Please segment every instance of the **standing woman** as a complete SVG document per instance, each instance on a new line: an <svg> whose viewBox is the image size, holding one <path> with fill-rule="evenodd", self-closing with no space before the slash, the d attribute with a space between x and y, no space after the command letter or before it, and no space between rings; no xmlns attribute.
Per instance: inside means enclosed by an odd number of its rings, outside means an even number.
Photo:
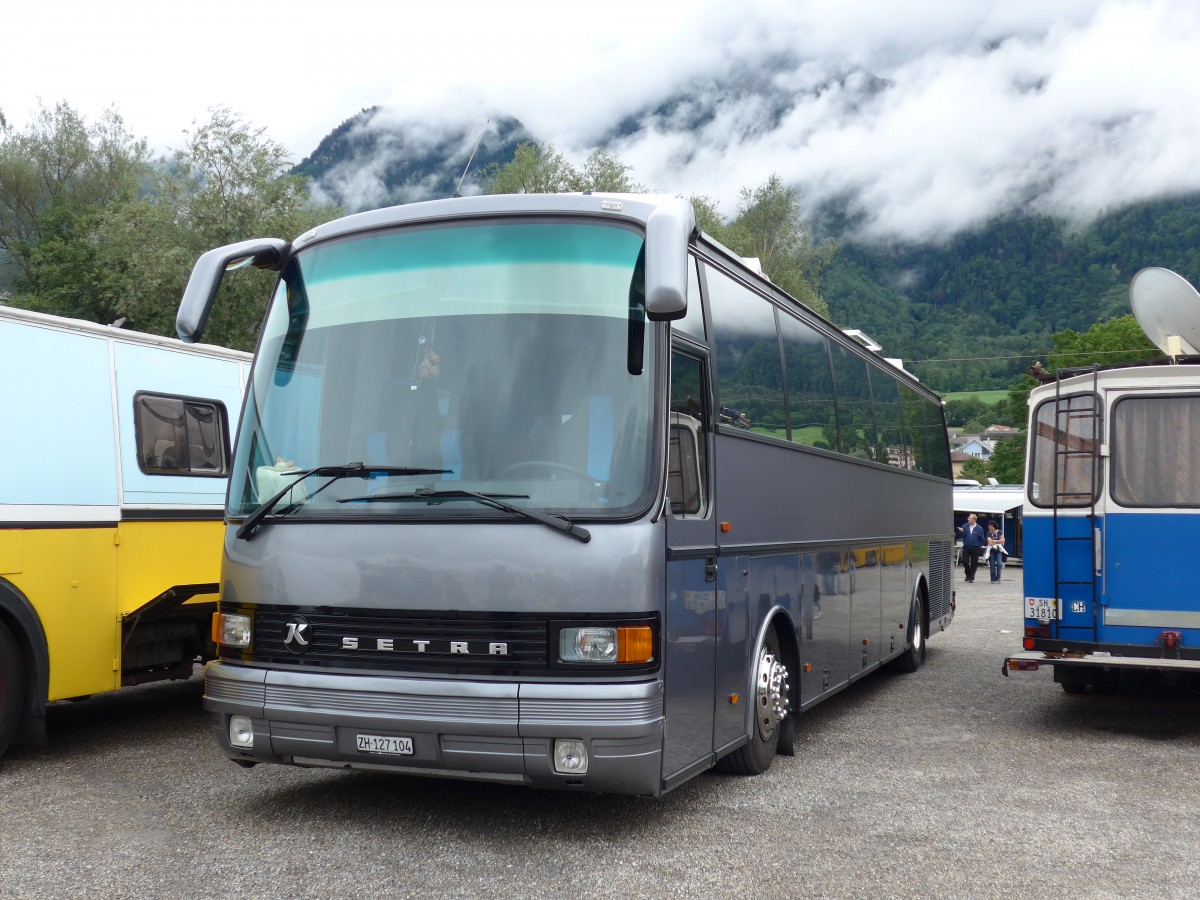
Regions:
<svg viewBox="0 0 1200 900"><path fill-rule="evenodd" d="M991 583L1000 583L1006 552L1004 545L1004 534L999 529L995 520L988 523L987 542L987 552L991 581Z"/></svg>

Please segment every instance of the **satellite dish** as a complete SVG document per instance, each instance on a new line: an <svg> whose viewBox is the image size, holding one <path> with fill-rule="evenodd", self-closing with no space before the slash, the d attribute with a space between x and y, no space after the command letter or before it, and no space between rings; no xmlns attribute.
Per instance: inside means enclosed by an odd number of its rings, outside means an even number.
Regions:
<svg viewBox="0 0 1200 900"><path fill-rule="evenodd" d="M1170 270L1158 266L1141 269L1133 278L1130 285L1130 303L1136 319L1150 340L1169 356L1200 354L1200 294L1185 278Z"/></svg>

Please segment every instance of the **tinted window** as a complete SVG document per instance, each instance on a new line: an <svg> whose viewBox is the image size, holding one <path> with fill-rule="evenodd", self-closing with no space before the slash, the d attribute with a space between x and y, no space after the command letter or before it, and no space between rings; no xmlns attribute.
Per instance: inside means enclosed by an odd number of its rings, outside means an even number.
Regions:
<svg viewBox="0 0 1200 900"><path fill-rule="evenodd" d="M912 454L912 467L921 472L943 478L951 478L951 468L943 414L940 404L924 396L905 384L899 383L903 423L906 437L906 450Z"/></svg>
<svg viewBox="0 0 1200 900"><path fill-rule="evenodd" d="M716 348L716 369L719 403L718 416L720 423L786 439L787 430L783 397L783 375L773 305L763 297L725 275L709 267L707 273L710 305Z"/></svg>
<svg viewBox="0 0 1200 900"><path fill-rule="evenodd" d="M707 507L705 479L706 465L704 450L705 421L702 365L701 360L678 353L672 353L671 420L668 460L668 494L670 498L672 514L704 516Z"/></svg>
<svg viewBox="0 0 1200 900"><path fill-rule="evenodd" d="M687 274L688 278L687 291L687 312L684 318L672 324L674 330L687 334L701 341L705 340L706 335L703 318L703 310L697 270L697 260L693 257L689 257Z"/></svg>
<svg viewBox="0 0 1200 900"><path fill-rule="evenodd" d="M834 343L832 350L834 378L837 395L837 429L840 452L863 459L876 459L876 438L872 409L867 361L843 347Z"/></svg>
<svg viewBox="0 0 1200 900"><path fill-rule="evenodd" d="M878 433L878 444L876 450L876 461L901 468L910 468L903 436L903 429L898 384L891 374L875 366L870 366L870 379L875 421Z"/></svg>
<svg viewBox="0 0 1200 900"><path fill-rule="evenodd" d="M805 323L789 315L781 313L779 319L787 375L788 403L792 442L837 451L836 412L827 338Z"/></svg>
<svg viewBox="0 0 1200 900"><path fill-rule="evenodd" d="M221 403L214 401L138 393L134 399L135 427L138 441L140 469L148 474L191 474L224 475L228 468L228 452L225 408Z"/></svg>

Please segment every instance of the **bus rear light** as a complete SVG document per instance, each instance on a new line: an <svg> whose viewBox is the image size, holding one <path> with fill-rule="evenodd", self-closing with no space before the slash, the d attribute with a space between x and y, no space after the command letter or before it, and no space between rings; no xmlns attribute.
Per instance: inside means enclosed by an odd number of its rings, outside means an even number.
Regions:
<svg viewBox="0 0 1200 900"><path fill-rule="evenodd" d="M1051 636L1049 626L1026 626L1024 630L1026 638L1048 638Z"/></svg>
<svg viewBox="0 0 1200 900"><path fill-rule="evenodd" d="M250 646L251 640L251 617L244 615L218 612L213 614L212 625L212 638L214 643L221 646L232 648L246 648Z"/></svg>
<svg viewBox="0 0 1200 900"><path fill-rule="evenodd" d="M1035 643L1034 639L1030 637L1023 638L1023 648L1026 650L1031 650L1035 649Z"/></svg>
<svg viewBox="0 0 1200 900"><path fill-rule="evenodd" d="M1010 670L1017 671L1037 671L1040 663L1036 660L1025 660L1011 659L1008 661Z"/></svg>

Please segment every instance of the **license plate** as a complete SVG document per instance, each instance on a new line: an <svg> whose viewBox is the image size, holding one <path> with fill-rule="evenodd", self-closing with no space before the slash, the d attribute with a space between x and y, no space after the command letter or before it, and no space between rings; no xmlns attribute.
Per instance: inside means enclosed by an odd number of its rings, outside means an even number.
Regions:
<svg viewBox="0 0 1200 900"><path fill-rule="evenodd" d="M364 734L359 733L356 737L357 749L362 752L395 755L412 755L414 751L411 737L399 737Z"/></svg>
<svg viewBox="0 0 1200 900"><path fill-rule="evenodd" d="M1057 604L1055 598L1035 597L1025 597L1025 617L1030 619L1043 620L1053 620L1057 618Z"/></svg>

